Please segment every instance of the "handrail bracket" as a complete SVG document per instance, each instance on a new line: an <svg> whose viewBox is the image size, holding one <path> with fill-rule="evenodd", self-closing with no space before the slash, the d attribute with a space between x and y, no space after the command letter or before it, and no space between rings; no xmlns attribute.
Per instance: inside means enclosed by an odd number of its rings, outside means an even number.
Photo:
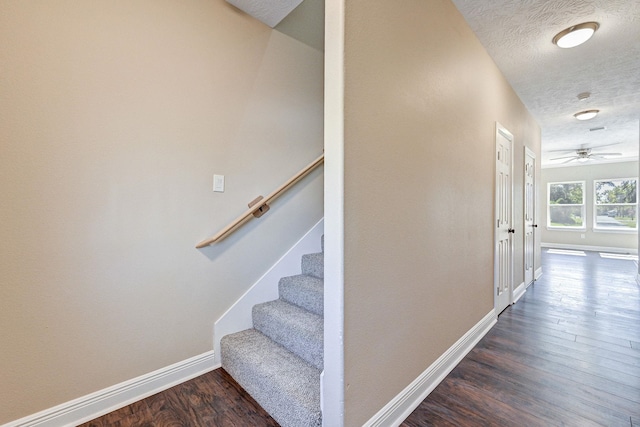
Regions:
<svg viewBox="0 0 640 427"><path fill-rule="evenodd" d="M253 216L257 218L259 218L263 215L270 209L269 205L265 203L261 206L255 211L253 212ZM260 202L263 198L264 197L260 195L255 199L248 204L248 207L251 208Z"/></svg>

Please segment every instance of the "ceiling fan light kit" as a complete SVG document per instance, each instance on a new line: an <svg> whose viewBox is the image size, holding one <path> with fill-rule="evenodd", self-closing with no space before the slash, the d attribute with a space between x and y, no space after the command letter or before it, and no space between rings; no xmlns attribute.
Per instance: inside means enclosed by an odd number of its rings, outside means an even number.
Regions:
<svg viewBox="0 0 640 427"><path fill-rule="evenodd" d="M582 121L587 120L594 119L592 118L596 117L600 110L594 109L590 110L587 110L579 112L575 114L574 115L575 118Z"/></svg>
<svg viewBox="0 0 640 427"><path fill-rule="evenodd" d="M591 38L600 25L596 22L587 22L578 24L568 28L558 33L552 40L554 44L561 48L572 48L582 44Z"/></svg>

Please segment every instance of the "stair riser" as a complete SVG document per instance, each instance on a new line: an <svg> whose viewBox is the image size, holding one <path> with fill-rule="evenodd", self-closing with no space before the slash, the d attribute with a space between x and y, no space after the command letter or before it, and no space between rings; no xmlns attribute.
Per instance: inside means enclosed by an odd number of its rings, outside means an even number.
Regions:
<svg viewBox="0 0 640 427"><path fill-rule="evenodd" d="M282 278L279 283L279 295L281 299L296 305L315 314L322 316L324 314L323 299L324 294L323 284L320 279L310 276L298 275L300 276L294 276Z"/></svg>
<svg viewBox="0 0 640 427"><path fill-rule="evenodd" d="M302 274L308 275L320 278L324 278L324 265L323 260L324 258L323 253L318 253L316 254L308 254L303 256L301 266L302 270Z"/></svg>
<svg viewBox="0 0 640 427"><path fill-rule="evenodd" d="M279 308L287 303L267 303L253 306L253 322L254 328L317 368L323 370L323 319L318 316L308 315L312 319L293 320L286 313L282 313Z"/></svg>

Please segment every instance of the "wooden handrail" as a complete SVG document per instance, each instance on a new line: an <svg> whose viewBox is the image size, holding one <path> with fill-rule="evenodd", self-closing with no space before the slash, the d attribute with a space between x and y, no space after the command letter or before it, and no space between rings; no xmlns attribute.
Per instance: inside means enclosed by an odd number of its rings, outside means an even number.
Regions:
<svg viewBox="0 0 640 427"><path fill-rule="evenodd" d="M208 246L222 239L248 221L256 212L261 210L262 207L279 196L294 184L306 176L317 167L324 162L324 154L320 156L297 173L291 178L267 196L252 206L228 225L212 237L202 241L195 246L199 249Z"/></svg>

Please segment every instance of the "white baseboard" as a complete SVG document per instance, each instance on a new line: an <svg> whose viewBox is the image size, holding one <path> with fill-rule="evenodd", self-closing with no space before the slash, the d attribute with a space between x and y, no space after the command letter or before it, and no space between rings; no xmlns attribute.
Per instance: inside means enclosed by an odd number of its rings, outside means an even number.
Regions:
<svg viewBox="0 0 640 427"><path fill-rule="evenodd" d="M223 336L244 330L252 327L252 309L254 305L273 300L278 299L278 282L282 277L295 275L301 273L301 259L302 255L321 251L321 239L324 229L324 218L313 227L258 280L214 323L214 352L216 356L215 363L220 363L220 341Z"/></svg>
<svg viewBox="0 0 640 427"><path fill-rule="evenodd" d="M512 304L515 304L525 293L527 288L524 283L523 281L521 284L514 289L513 296L513 300Z"/></svg>
<svg viewBox="0 0 640 427"><path fill-rule="evenodd" d="M479 341L493 326L497 321L497 315L492 309L485 317L472 328L399 394L386 405L366 423L363 427L398 427L431 392L458 364Z"/></svg>
<svg viewBox="0 0 640 427"><path fill-rule="evenodd" d="M540 268L536 269L534 274L535 280L537 280L541 277L543 273L542 272L542 267L538 267Z"/></svg>
<svg viewBox="0 0 640 427"><path fill-rule="evenodd" d="M106 414L169 388L216 369L219 365L214 364L214 353L210 351L155 371L87 395L3 425L2 427L50 427L75 426Z"/></svg>
<svg viewBox="0 0 640 427"><path fill-rule="evenodd" d="M575 250L590 251L611 253L634 254L638 254L638 248L627 248L609 247L599 246L577 245L571 244L549 243L544 243L544 242L540 244L542 248L551 248L560 249Z"/></svg>

